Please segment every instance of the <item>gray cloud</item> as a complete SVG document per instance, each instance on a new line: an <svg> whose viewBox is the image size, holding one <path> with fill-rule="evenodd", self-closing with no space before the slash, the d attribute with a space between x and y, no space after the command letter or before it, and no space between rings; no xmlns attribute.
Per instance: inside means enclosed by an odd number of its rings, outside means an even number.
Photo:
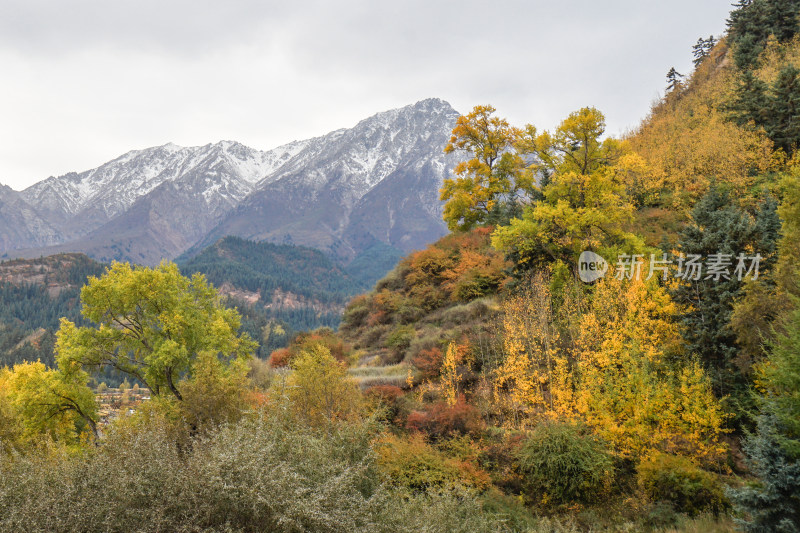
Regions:
<svg viewBox="0 0 800 533"><path fill-rule="evenodd" d="M480 103L491 103L514 123L551 128L572 109L594 104L606 113L611 134L634 126L663 89L665 72L673 65L684 73L691 65L690 47L699 36L722 33L730 1L637 2L555 1L447 2L304 1L300 2L226 1L81 0L58 2L5 0L0 7L0 64L3 68L0 101L0 181L19 189L49 175L90 168L128 150L172 141L181 144L202 144L229 137L262 149L350 125L371 113L434 96L446 99L463 112Z"/></svg>

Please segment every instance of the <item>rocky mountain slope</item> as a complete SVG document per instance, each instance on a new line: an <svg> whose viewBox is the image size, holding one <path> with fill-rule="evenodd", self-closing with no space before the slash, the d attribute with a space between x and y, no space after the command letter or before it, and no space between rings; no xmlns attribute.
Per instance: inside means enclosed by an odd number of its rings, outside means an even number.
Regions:
<svg viewBox="0 0 800 533"><path fill-rule="evenodd" d="M171 144L128 153L93 170L49 178L18 193L7 188L0 190L0 253L7 257L33 257L76 250L103 261L115 259L150 264L177 257L188 250L200 250L228 234L260 241L299 244L321 249L346 262L380 245L406 251L423 246L445 233L437 191L456 160L442 152L458 114L443 100L428 99L406 107L377 114L348 129L338 130L317 138L295 142L264 152L228 140L190 149Z"/></svg>

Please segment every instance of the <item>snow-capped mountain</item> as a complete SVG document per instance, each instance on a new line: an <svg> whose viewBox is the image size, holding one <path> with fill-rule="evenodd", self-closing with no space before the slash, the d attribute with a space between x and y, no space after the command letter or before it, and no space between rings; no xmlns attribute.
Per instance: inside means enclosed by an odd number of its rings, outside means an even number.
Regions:
<svg viewBox="0 0 800 533"><path fill-rule="evenodd" d="M0 185L0 250L10 250L33 246L46 246L58 243L63 239L61 232L57 229L24 200L19 192L14 191L6 186Z"/></svg>
<svg viewBox="0 0 800 533"><path fill-rule="evenodd" d="M311 245L348 260L379 241L406 250L426 244L444 233L438 190L455 161L442 152L458 114L443 100L429 99L403 108L379 113L358 123L354 128L338 130L317 138L295 142L264 152L228 140L199 147L182 147L172 144L129 152L95 169L48 178L20 192L0 193L0 225L24 218L17 211L26 208L25 231L0 231L0 252L10 256L81 250L101 260L125 259L150 265L231 234L252 239ZM14 217L2 215L16 205Z"/></svg>
<svg viewBox="0 0 800 533"><path fill-rule="evenodd" d="M259 188L244 199L200 244L205 245L227 235L235 235L250 239L300 244L326 250L346 260L379 241L406 250L421 247L445 233L438 190L458 156L447 156L443 152L458 114L445 101L430 99L399 109L380 113L360 122L352 129L336 131L308 142L307 146L278 170L259 183Z"/></svg>
<svg viewBox="0 0 800 533"><path fill-rule="evenodd" d="M211 211L235 205L255 188L257 182L280 167L303 147L305 143L297 142L265 152L259 151L230 140L198 147L182 147L172 144L129 152L95 169L46 179L31 186L20 193L22 198L64 229L66 239L82 236L128 210L136 201L166 182L171 182L188 192L202 195Z"/></svg>

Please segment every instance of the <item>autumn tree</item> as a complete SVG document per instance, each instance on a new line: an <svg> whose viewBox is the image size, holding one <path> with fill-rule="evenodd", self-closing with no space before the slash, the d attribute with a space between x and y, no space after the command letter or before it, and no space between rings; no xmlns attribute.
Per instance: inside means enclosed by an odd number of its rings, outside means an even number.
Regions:
<svg viewBox="0 0 800 533"><path fill-rule="evenodd" d="M718 461L725 448L720 439L725 416L711 389L711 382L700 364L682 351L681 328L674 318L678 308L655 276L651 279L635 278L630 280L607 276L597 284L587 310L581 317L575 358L577 368L576 403L578 412L600 435L614 444L618 454L629 457L636 457L656 450L693 456L709 462Z"/></svg>
<svg viewBox="0 0 800 533"><path fill-rule="evenodd" d="M314 426L326 426L338 420L350 420L361 412L362 397L358 388L348 376L344 364L334 358L326 347L320 344L316 344L299 353L291 362L292 371L285 382L274 386L274 394L284 394L297 417Z"/></svg>
<svg viewBox="0 0 800 533"><path fill-rule="evenodd" d="M22 443L34 443L43 436L65 444L76 444L84 432L97 438L97 407L93 391L87 385L88 375L75 364L62 366L59 370L49 369L41 362L16 364L13 369L0 371L0 405L0 415L10 418L10 424L16 425L18 441Z"/></svg>
<svg viewBox="0 0 800 533"><path fill-rule="evenodd" d="M225 365L248 359L257 345L245 334L239 336L240 318L236 310L224 308L215 289L199 273L190 279L182 276L176 265L166 262L155 268L137 267L115 262L103 276L89 278L89 283L81 290L82 314L97 326L78 327L69 320L62 319L56 345L58 368L71 368L76 365L84 369L99 370L109 367L139 381L156 396L167 396L179 401L184 400L179 381L194 373L200 354L210 353Z"/></svg>
<svg viewBox="0 0 800 533"><path fill-rule="evenodd" d="M553 279L540 274L534 276L530 289L507 300L504 305L503 328L503 358L494 375L496 415L500 415L508 425L519 428L534 426L543 420L579 420L589 425L595 433L611 444L618 456L634 460L657 450L690 456L712 463L718 460L725 447L719 440L725 416L713 394L710 382L701 365L687 357L682 348L681 325L673 318L678 309L657 279L619 279L609 276L598 282L587 295L578 285L551 288Z"/></svg>
<svg viewBox="0 0 800 533"><path fill-rule="evenodd" d="M545 132L535 140L537 153L545 167L553 172L543 191L542 199L525 208L521 218L512 219L509 225L497 228L492 239L493 245L509 255L520 272L558 262L569 263L584 250L623 250L629 253L643 247L642 240L626 230L626 226L632 219L634 206L627 194L620 163L626 149L624 144L613 139L602 139L605 129L605 119L602 113L593 108L584 108L569 115L552 134Z"/></svg>
<svg viewBox="0 0 800 533"><path fill-rule="evenodd" d="M445 149L446 154L456 151L467 153L469 159L458 163L454 170L455 177L445 180L441 192L441 200L445 202L444 218L451 230L465 230L491 220L493 216L502 216L501 211L514 211L519 195L532 194L535 185L533 174L526 166L524 147L529 145L530 134L509 125L505 119L493 116L496 108L488 106L475 106L471 113L458 118L450 140Z"/></svg>
<svg viewBox="0 0 800 533"><path fill-rule="evenodd" d="M450 342L442 360L441 377L442 387L447 405L451 407L455 406L457 402L459 387L459 382L461 378L458 372L458 352L455 343Z"/></svg>
<svg viewBox="0 0 800 533"><path fill-rule="evenodd" d="M581 294L567 290L558 303L554 301L549 277L537 272L515 294L504 301L502 319L503 359L494 373L494 392L495 406L511 427L524 427L541 419L569 417L575 414L574 383L572 348L568 322L579 314Z"/></svg>

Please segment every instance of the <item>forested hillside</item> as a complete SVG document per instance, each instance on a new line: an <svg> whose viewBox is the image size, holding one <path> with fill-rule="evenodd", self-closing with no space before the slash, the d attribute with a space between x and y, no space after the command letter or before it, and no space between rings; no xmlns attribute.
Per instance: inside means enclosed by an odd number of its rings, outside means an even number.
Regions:
<svg viewBox="0 0 800 533"><path fill-rule="evenodd" d="M318 250L306 247L253 242L236 237L226 237L194 256L177 260L184 274L188 276L200 272L224 294L243 314L243 329L261 342L260 354L265 358L274 349L285 346L295 332L325 327L337 328L345 305L352 296L367 289L395 263L396 251L387 246L377 247L359 261L344 268L335 264L329 256Z"/></svg>
<svg viewBox="0 0 800 533"><path fill-rule="evenodd" d="M458 121L448 148L465 156L442 190L445 218L453 234L405 259L369 293L351 301L339 332L361 367L351 371L369 391L389 404L392 424L446 455L452 435L471 435L476 463L504 493L524 495L531 507L545 511L558 502L584 503L613 494L634 494L657 523L658 504L688 515L734 513L754 530L769 530L781 521L798 526L796 430L795 376L797 323L800 167L797 157L800 48L797 19L800 3L757 1L740 4L731 16L729 36L699 40L693 48L696 70L687 77L670 70L666 94L636 130L621 140L605 137L603 113L588 107L571 114L552 132L508 125L491 106L479 106ZM606 276L590 284L578 281L580 253L589 249L608 261ZM517 470L504 470L494 454L504 445L516 449ZM461 474L463 484L476 482L466 467ZM578 470L587 485L571 485ZM748 488L737 489L748 479L758 479Z"/></svg>
<svg viewBox="0 0 800 533"><path fill-rule="evenodd" d="M54 365L53 350L55 335L61 316L82 324L79 299L81 287L86 283L87 277L100 275L106 267L81 254L63 254L32 260L7 261L0 263L0 366L10 366L19 362L40 360L48 365Z"/></svg>

